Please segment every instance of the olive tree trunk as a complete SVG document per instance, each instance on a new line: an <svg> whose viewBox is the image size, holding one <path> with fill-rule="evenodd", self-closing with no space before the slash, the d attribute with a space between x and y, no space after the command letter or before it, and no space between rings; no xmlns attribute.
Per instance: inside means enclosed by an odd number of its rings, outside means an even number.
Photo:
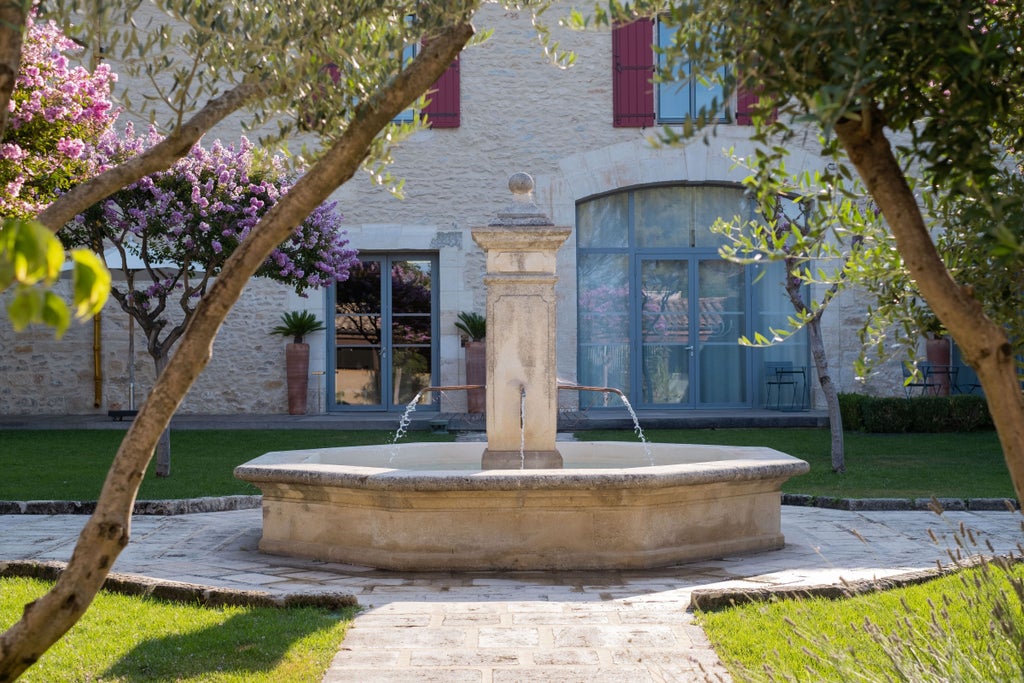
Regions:
<svg viewBox="0 0 1024 683"><path fill-rule="evenodd" d="M969 288L957 283L945 266L928 231L923 215L884 133L884 119L878 110L863 111L863 121L843 121L836 128L839 139L888 223L906 267L926 302L959 345L964 359L976 372L988 403L1018 500L1024 500L1024 399L1018 379L1011 345L1003 328L989 318Z"/></svg>

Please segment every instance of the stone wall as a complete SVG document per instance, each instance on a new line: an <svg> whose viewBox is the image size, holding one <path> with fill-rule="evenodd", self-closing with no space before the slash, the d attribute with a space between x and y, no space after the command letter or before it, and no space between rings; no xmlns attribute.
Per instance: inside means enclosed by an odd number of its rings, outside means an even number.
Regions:
<svg viewBox="0 0 1024 683"><path fill-rule="evenodd" d="M372 183L368 174L359 174L335 193L353 247L363 251L418 251L439 253L440 341L440 384L464 384L462 352L454 323L460 310L484 311L483 256L471 237L471 228L488 223L511 199L506 180L513 172L526 171L536 179L536 201L556 225L575 225L575 203L598 194L653 183L737 183L746 174L733 166L729 152L742 157L750 152L749 128L723 125L708 140L696 139L683 149L654 149L649 140L656 130L612 127L610 31L569 32L554 25L570 5L558 4L546 14L555 40L576 53L576 65L560 70L544 58L527 13L516 14L487 3L474 21L479 29L494 29L492 38L461 56L461 128L420 131L395 149L394 175L405 180L403 201ZM124 314L109 303L103 321L104 390L100 407L93 406L90 325L77 325L58 343L43 329L13 337L7 324L0 326L1 371L5 381L0 389L0 413L76 414L127 406L126 323ZM286 409L283 339L267 334L283 310L306 308L325 317L324 293L313 292L304 300L271 283L253 281L226 322L215 345L214 358L184 402L181 412L240 413L284 413ZM864 311L852 293L844 293L824 319L827 346L841 391L863 388L852 375L852 361L858 350L856 331ZM558 253L558 375L564 380L576 379L575 239L573 235ZM815 135L806 136L806 149L796 149L787 165L793 172L818 166ZM140 400L152 382L152 365L138 340L136 372ZM324 372L328 344L322 332L310 338L312 373ZM868 382L871 393L899 392L899 370ZM323 407L323 375L314 375L310 390L309 411ZM442 410L465 410L463 395L443 396ZM231 141L240 131L221 127L209 136Z"/></svg>

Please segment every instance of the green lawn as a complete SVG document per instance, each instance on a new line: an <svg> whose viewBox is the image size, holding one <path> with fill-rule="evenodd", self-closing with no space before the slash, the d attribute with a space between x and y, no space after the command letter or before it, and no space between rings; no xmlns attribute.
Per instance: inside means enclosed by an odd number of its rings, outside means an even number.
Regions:
<svg viewBox="0 0 1024 683"><path fill-rule="evenodd" d="M736 681L945 681L998 682L1024 679L1024 651L1020 646L1024 625L1021 597L1024 568L1017 564L1009 574L1001 567L967 571L915 586L834 601L816 598L746 605L714 613L700 613L697 619ZM997 599L1004 601L998 613L994 608Z"/></svg>
<svg viewBox="0 0 1024 683"><path fill-rule="evenodd" d="M232 607L210 608L173 603L149 598L101 592L79 622L18 680L51 683L91 681L202 681L206 683L304 683L321 680L355 613L355 607L335 612L316 608L281 609ZM0 631L18 620L25 604L45 593L51 584L34 579L0 578Z"/></svg>
<svg viewBox="0 0 1024 683"><path fill-rule="evenodd" d="M161 478L154 476L152 463L139 491L139 500L167 499L259 493L258 488L234 478L232 472L236 466L269 451L353 445L382 445L392 442L393 432L378 431L314 430L176 430L172 432L171 477ZM124 433L119 430L0 430L0 463L4 469L0 480L0 500L95 500ZM419 431L408 434L407 439L452 441L455 436Z"/></svg>
<svg viewBox="0 0 1024 683"><path fill-rule="evenodd" d="M828 429L723 429L719 430L651 430L645 434L653 442L698 443L769 446L809 461L811 473L789 480L782 489L787 492L839 497L1014 497L1014 492L995 432L943 434L875 434L853 433L846 435L847 474L831 473ZM172 432L172 477L145 476L139 495L140 499L162 499L256 493L257 489L232 477L234 467L267 451L302 448L391 443L392 431L278 430L182 430ZM0 430L0 460L5 474L0 479L0 500L95 499L123 432L110 430ZM636 440L629 430L579 432L577 438L591 440ZM455 436L418 431L408 435L407 440L451 441ZM967 468L972 476L962 476Z"/></svg>
<svg viewBox="0 0 1024 683"><path fill-rule="evenodd" d="M934 434L881 434L849 433L845 438L846 474L838 475L831 471L829 431L824 429L722 429L718 430L649 430L644 435L653 442L767 446L808 461L811 466L810 473L789 480L783 486L783 492L853 498L882 497L908 498L929 497L1016 497L995 431ZM596 431L579 434L580 438L608 440L625 438L622 431ZM962 476L965 470L970 470L971 477Z"/></svg>

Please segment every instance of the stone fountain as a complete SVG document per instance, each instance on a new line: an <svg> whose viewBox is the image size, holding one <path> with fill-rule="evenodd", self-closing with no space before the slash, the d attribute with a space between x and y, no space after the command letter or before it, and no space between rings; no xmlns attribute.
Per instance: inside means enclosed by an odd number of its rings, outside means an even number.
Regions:
<svg viewBox="0 0 1024 683"><path fill-rule="evenodd" d="M331 448L268 453L235 469L235 475L260 487L264 495L261 551L397 570L506 570L648 568L735 553L782 548L780 488L784 480L809 470L805 462L770 448L653 444L613 442L559 442L556 448L558 389L555 367L555 256L572 228L553 226L532 200L533 180L519 172L508 181L514 200L490 225L472 230L473 238L486 253L488 341L486 394L487 443L424 443L395 446Z"/></svg>

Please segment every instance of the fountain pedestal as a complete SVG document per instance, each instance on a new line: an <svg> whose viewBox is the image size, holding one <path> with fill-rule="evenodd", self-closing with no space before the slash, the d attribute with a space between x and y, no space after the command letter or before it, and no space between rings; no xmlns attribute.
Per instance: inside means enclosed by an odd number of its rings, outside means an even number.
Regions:
<svg viewBox="0 0 1024 683"><path fill-rule="evenodd" d="M554 226L532 200L533 180L526 173L516 173L508 181L514 200L489 226L472 229L473 238L486 254L487 321L489 330L501 331L488 337L487 354L486 412L488 445L482 457L482 469L556 469L562 467L562 458L556 447L558 404L556 369L556 252L571 233L571 228Z"/></svg>

